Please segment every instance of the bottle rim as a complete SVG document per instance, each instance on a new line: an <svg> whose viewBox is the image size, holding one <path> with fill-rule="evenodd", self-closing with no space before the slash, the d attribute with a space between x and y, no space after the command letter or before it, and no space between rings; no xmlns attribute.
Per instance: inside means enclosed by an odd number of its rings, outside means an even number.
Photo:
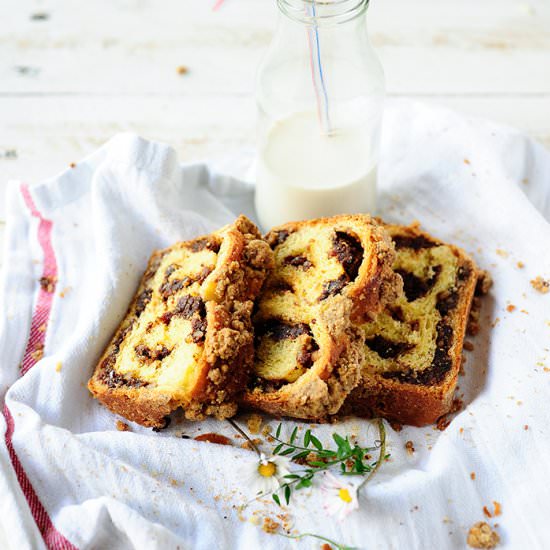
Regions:
<svg viewBox="0 0 550 550"><path fill-rule="evenodd" d="M294 21L317 27L344 23L353 19L361 15L367 10L370 0L277 0L277 4L281 12Z"/></svg>

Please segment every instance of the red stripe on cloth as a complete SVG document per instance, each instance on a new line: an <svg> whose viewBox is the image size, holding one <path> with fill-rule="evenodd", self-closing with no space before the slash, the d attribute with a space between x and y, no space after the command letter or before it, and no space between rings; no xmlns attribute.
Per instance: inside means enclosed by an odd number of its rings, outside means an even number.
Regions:
<svg viewBox="0 0 550 550"><path fill-rule="evenodd" d="M13 416L5 403L2 412L6 422L5 444L19 484L29 506L31 513L48 549L53 550L79 550L66 539L55 527L34 489L26 473L14 448L12 440L15 426ZM49 292L41 286L35 310L32 317L30 334L21 369L21 377L40 360L34 352L43 349L47 326L53 301L53 292ZM51 240L52 222L43 218L35 206L27 186L22 185L20 189L24 200L32 215L39 219L38 240L43 252L43 277L49 277L54 283L57 276L57 264Z"/></svg>
<svg viewBox="0 0 550 550"><path fill-rule="evenodd" d="M7 427L5 435L5 441L7 449L21 489L29 505L30 510L40 532L48 549L57 550L77 550L77 548L65 538L62 534L57 531L44 507L40 501L27 476L13 446L12 439L14 428L14 421L10 411L6 405L4 405L3 412Z"/></svg>
<svg viewBox="0 0 550 550"><path fill-rule="evenodd" d="M53 225L51 221L44 218L37 209L31 196L28 186L22 184L21 192L26 205L33 216L39 219L38 232L38 240L43 252L43 264L42 279L45 283L40 286L35 310L31 322L30 332L28 341L21 365L21 374L23 375L39 361L45 344L46 330L53 301L57 276L57 265L51 239ZM49 290L47 284L51 285Z"/></svg>

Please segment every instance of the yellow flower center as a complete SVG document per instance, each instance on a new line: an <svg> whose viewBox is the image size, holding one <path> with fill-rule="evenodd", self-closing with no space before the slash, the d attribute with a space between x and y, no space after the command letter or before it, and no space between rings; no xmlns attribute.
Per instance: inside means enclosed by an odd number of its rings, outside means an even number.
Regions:
<svg viewBox="0 0 550 550"><path fill-rule="evenodd" d="M348 489L344 488L341 488L338 493L339 498L345 502L346 503L351 503L353 499L352 498L350 494Z"/></svg>
<svg viewBox="0 0 550 550"><path fill-rule="evenodd" d="M258 467L258 471L261 476L266 477L272 477L276 472L276 465L272 462L267 461L269 462L263 463L261 463Z"/></svg>

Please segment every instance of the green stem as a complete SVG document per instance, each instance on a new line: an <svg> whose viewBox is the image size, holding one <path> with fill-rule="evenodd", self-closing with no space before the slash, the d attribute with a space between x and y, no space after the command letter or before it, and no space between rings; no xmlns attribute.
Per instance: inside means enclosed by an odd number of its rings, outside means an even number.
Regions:
<svg viewBox="0 0 550 550"><path fill-rule="evenodd" d="M378 459L374 467L369 474L365 479L357 488L358 492L374 475L380 467L386 455L386 433L383 419L378 419L378 423L380 442L380 450Z"/></svg>
<svg viewBox="0 0 550 550"><path fill-rule="evenodd" d="M225 419L232 425L232 427L248 441L253 449L259 457L261 457L261 453L256 445L244 430L243 431L234 420L230 418Z"/></svg>

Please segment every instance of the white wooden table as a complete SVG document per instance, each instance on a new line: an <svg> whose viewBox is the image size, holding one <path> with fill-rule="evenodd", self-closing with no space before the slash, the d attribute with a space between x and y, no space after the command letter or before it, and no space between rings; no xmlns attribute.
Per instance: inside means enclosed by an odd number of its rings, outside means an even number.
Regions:
<svg viewBox="0 0 550 550"><path fill-rule="evenodd" d="M195 160L229 153L254 145L254 118L253 82L255 69L270 40L276 19L275 0L226 0L219 11L212 11L213 0L96 0L87 3L66 0L2 0L0 10L0 243L4 235L4 185L11 177L31 183L54 174L95 149L116 132L131 130L149 138L165 141L177 148L182 160ZM385 66L389 95L411 97L432 101L521 128L550 148L550 0L373 0L369 12L371 38ZM178 67L186 67L187 73L179 74Z"/></svg>

